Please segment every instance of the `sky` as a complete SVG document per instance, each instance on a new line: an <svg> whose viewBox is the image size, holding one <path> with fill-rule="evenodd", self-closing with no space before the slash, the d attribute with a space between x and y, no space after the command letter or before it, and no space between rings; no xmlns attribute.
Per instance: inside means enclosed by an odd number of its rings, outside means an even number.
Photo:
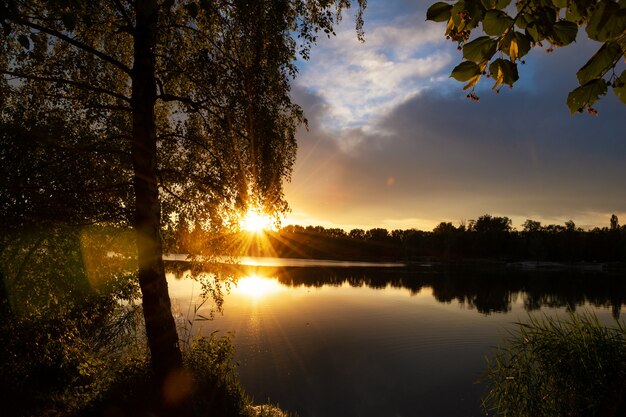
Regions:
<svg viewBox="0 0 626 417"><path fill-rule="evenodd" d="M512 90L505 86L498 94L492 91L493 80L482 80L476 89L480 102L467 99L460 83L448 76L463 57L454 44L444 38L444 24L424 21L429 0L369 0L365 15L365 43L358 42L352 17L346 15L331 39L322 38L313 49L309 61L298 61L299 75L292 84L292 99L303 107L310 126L299 130L297 137L299 149L291 181L285 184L285 194L291 210L281 224L320 225L324 227L410 229L431 230L443 220L457 225L485 214L510 217L518 230L526 219L538 220L545 224L562 224L571 218L579 228L606 227L613 212L626 224L626 108L610 91L596 107L600 115L578 114L571 116L565 103L568 92L578 86L575 74L600 45L585 38L583 30L576 44L547 53L544 48L531 51L519 69L520 79Z"/></svg>

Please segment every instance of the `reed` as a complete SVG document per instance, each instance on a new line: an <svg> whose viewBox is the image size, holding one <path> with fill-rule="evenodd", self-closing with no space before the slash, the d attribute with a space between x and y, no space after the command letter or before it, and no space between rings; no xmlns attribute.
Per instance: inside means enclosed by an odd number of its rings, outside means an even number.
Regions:
<svg viewBox="0 0 626 417"><path fill-rule="evenodd" d="M578 315L573 313L564 318L530 316L528 323L520 323L487 360L487 370L481 379L489 388L482 400L483 409L487 414L511 417L532 416L626 416L626 325L622 322L616 321L614 326L603 326L594 314L588 313Z"/></svg>

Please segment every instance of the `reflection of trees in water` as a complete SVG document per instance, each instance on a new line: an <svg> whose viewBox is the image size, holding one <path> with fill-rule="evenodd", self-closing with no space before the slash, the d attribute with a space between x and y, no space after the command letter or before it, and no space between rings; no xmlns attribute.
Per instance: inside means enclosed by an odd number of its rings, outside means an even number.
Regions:
<svg viewBox="0 0 626 417"><path fill-rule="evenodd" d="M521 298L525 310L530 311L545 307L567 308L570 312L587 303L596 307L612 308L614 317L618 317L622 305L626 305L626 281L623 277L607 274L596 274L567 271L531 272L501 269L484 271L442 267L424 269L410 268L350 268L298 267L272 268L266 267L230 266L230 273L236 276L244 276L253 274L276 278L284 285L294 287L300 286L313 287L349 285L353 287L366 287L374 289L383 289L388 287L409 290L411 295L417 294L424 288L432 289L433 296L438 302L445 303L456 301L483 314L510 311L514 302Z"/></svg>

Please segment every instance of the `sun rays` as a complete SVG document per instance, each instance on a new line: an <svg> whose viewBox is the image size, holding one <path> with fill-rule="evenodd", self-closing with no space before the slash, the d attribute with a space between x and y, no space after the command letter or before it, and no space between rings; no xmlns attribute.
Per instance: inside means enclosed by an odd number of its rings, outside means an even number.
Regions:
<svg viewBox="0 0 626 417"><path fill-rule="evenodd" d="M240 221L240 228L243 230L254 233L260 233L267 230L271 230L275 228L275 220L269 215L259 210L255 209L250 209L243 215Z"/></svg>

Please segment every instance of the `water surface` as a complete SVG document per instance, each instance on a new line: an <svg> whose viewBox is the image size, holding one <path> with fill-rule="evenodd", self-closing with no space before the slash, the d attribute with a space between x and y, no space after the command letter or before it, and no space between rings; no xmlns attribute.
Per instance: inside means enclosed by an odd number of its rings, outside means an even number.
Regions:
<svg viewBox="0 0 626 417"><path fill-rule="evenodd" d="M568 311L592 310L608 324L623 311L626 300L626 283L623 277L567 271L543 273L501 269L484 271L429 267L389 267L339 264L270 267L264 260L238 269L239 283L224 300L224 313L207 322L194 322L193 334L233 333L242 384L257 402L271 401L301 417L472 416L480 416L479 398L485 387L475 383L485 368L484 358L516 322L528 320L528 314L566 315ZM171 293L181 317L193 316L193 306L201 304L199 283L189 279L175 279L170 275ZM208 307L205 303L196 314L208 316Z"/></svg>

